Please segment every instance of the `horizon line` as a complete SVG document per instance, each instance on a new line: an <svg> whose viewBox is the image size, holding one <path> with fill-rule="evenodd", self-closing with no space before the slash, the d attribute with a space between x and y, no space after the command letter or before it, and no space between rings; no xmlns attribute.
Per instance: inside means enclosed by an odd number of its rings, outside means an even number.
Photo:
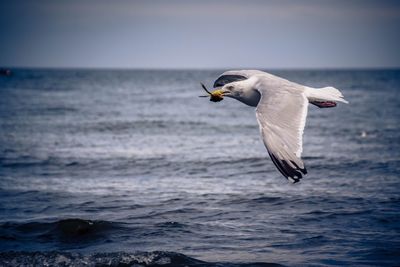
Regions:
<svg viewBox="0 0 400 267"><path fill-rule="evenodd" d="M164 67L160 68L150 67L87 67L77 66L71 67L29 66L0 66L0 69L5 69L16 70L20 69L41 70L121 70L144 71L181 71L185 70L192 71L217 71L229 69L229 70L250 69L270 70L279 71L295 71L306 70L313 71L311 70L328 71L335 71L358 70L362 71L375 70L400 70L400 64L399 66L359 67L245 67L209 67L205 68L199 67Z"/></svg>

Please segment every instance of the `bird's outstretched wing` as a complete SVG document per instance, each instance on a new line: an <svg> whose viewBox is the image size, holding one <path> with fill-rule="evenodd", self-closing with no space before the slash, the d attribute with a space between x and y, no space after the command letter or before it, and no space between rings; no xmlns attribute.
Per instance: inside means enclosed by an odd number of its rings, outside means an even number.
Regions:
<svg viewBox="0 0 400 267"><path fill-rule="evenodd" d="M307 113L308 105L308 101L301 86L283 79L267 74L265 75L255 75L255 88L261 93L261 98L256 109L256 114L260 129L263 141L267 149L272 160L278 169L285 177L293 182L298 182L307 171L301 159L302 147L302 139Z"/></svg>
<svg viewBox="0 0 400 267"><path fill-rule="evenodd" d="M245 80L255 75L260 74L265 74L267 73L257 70L230 70L232 71L227 71L220 75L215 81L213 87L215 88L224 86L225 84L237 81Z"/></svg>

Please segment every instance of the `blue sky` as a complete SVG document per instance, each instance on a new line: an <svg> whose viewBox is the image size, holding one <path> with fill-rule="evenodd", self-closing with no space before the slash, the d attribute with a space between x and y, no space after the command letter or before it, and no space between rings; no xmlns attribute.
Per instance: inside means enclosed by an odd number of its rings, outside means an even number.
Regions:
<svg viewBox="0 0 400 267"><path fill-rule="evenodd" d="M294 68L367 68L400 67L400 1L304 1L255 1L189 1L121 1L91 0L27 1L0 1L0 66L21 67L67 67L112 68Z"/></svg>

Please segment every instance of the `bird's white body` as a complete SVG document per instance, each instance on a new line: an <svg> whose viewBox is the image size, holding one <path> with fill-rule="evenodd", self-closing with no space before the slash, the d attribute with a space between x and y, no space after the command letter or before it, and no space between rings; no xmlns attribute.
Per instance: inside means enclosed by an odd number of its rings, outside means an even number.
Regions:
<svg viewBox="0 0 400 267"><path fill-rule="evenodd" d="M335 107L337 102L347 103L340 91L332 87L327 87L319 89L304 86L273 75L268 73L256 70L241 70L239 71L228 71L222 74L214 83L214 87L222 92L224 96L234 98L247 105L256 107L256 114L263 140L266 147L272 160L278 169L285 177L294 182L298 182L302 177L302 175L307 173L301 158L302 148L302 137L306 119L308 106L309 102L320 107Z"/></svg>

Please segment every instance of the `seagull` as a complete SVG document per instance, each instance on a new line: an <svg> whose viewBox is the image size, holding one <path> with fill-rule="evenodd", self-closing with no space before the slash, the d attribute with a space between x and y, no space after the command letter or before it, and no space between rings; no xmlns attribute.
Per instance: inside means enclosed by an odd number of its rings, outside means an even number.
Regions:
<svg viewBox="0 0 400 267"><path fill-rule="evenodd" d="M342 93L334 87L314 88L298 84L266 72L255 70L231 70L223 73L216 79L213 86L214 90L213 92L208 91L206 87L202 84L203 89L209 94L201 97L210 97L210 101L219 102L225 97L233 98L249 106L256 107L256 115L263 141L271 159L281 174L293 183L297 183L307 172L304 164L301 158L302 150L302 139L307 115L308 105L310 103L320 108L331 108L336 106L337 102L348 103L343 97Z"/></svg>

